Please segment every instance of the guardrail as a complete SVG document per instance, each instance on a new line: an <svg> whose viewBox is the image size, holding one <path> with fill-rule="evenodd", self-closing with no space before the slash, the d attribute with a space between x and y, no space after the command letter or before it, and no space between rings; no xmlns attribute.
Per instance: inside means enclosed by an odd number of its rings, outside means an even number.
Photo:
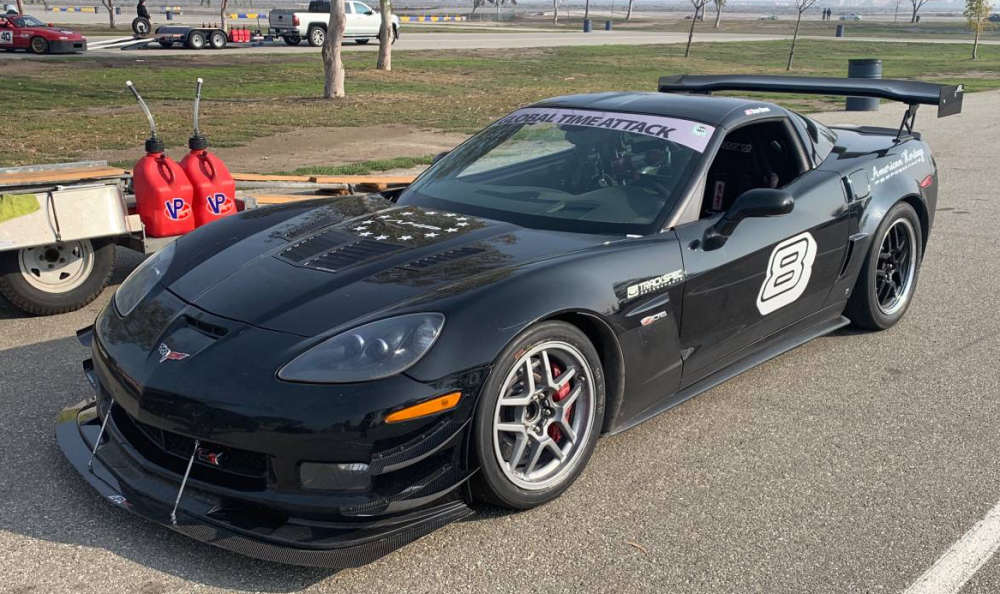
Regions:
<svg viewBox="0 0 1000 594"><path fill-rule="evenodd" d="M401 22L407 22L411 23L418 22L459 22L468 20L466 16L462 15L417 15L413 16L405 15L400 15L399 18Z"/></svg>
<svg viewBox="0 0 1000 594"><path fill-rule="evenodd" d="M49 7L49 12L63 12L86 13L98 13L98 7L89 6L87 7Z"/></svg>

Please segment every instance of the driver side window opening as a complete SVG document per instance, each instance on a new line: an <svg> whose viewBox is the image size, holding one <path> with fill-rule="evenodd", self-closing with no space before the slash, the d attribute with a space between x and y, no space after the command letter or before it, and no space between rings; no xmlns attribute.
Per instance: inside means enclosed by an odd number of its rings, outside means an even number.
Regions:
<svg viewBox="0 0 1000 594"><path fill-rule="evenodd" d="M749 190L759 188L782 188L805 172L806 168L798 147L794 142L791 129L784 119L751 124L730 131L724 139L707 174L699 219L710 218L726 212L741 194Z"/></svg>

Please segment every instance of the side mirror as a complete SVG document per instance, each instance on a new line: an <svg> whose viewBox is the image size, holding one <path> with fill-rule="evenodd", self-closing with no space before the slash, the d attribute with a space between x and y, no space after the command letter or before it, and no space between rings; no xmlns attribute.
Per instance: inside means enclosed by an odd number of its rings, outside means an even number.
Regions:
<svg viewBox="0 0 1000 594"><path fill-rule="evenodd" d="M370 10L364 13L364 14L369 16L374 14L374 12Z"/></svg>
<svg viewBox="0 0 1000 594"><path fill-rule="evenodd" d="M756 188L748 191L740 195L734 203L716 224L708 228L703 239L703 249L707 251L713 250L723 246L742 220L749 217L769 217L785 215L792 212L794 207L794 197L786 191L767 188Z"/></svg>
<svg viewBox="0 0 1000 594"><path fill-rule="evenodd" d="M434 157L432 161L432 165L435 164L446 156L451 152L449 151L444 151L439 153Z"/></svg>

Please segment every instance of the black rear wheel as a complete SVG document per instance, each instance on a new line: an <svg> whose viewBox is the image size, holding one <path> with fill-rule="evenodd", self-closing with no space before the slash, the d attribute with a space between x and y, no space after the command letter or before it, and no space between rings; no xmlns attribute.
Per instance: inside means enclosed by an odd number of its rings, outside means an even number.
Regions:
<svg viewBox="0 0 1000 594"><path fill-rule="evenodd" d="M169 49L173 46L173 42L171 41L163 40L165 41L158 41L159 45L165 49Z"/></svg>
<svg viewBox="0 0 1000 594"><path fill-rule="evenodd" d="M359 39L355 39L355 43L359 45L363 45L368 43L370 40L367 38L357 38Z"/></svg>
<svg viewBox="0 0 1000 594"><path fill-rule="evenodd" d="M288 36L282 37L285 43L291 46L296 46L300 44L302 40L301 37L296 35L297 36Z"/></svg>
<svg viewBox="0 0 1000 594"><path fill-rule="evenodd" d="M919 218L913 207L903 201L891 208L877 229L871 247L845 311L846 316L856 325L870 330L882 330L891 327L902 318L909 306L916 289L922 255L922 233Z"/></svg>
<svg viewBox="0 0 1000 594"><path fill-rule="evenodd" d="M151 29L151 24L149 20L143 17L137 17L132 22L131 26L133 33L139 36L144 36L150 33Z"/></svg>
<svg viewBox="0 0 1000 594"><path fill-rule="evenodd" d="M472 448L481 471L474 477L473 488L476 497L508 508L528 509L555 499L576 480L592 454L603 422L605 397L603 371L596 349L578 328L562 322L544 322L531 327L514 340L498 357L480 396L473 423Z"/></svg>

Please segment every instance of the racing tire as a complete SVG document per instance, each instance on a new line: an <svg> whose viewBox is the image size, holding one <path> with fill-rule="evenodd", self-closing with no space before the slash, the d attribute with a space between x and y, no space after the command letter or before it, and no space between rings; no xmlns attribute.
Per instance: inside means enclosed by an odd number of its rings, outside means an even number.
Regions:
<svg viewBox="0 0 1000 594"><path fill-rule="evenodd" d="M854 325L871 330L884 330L894 325L903 317L911 302L916 289L922 257L923 238L920 220L914 208L905 202L899 202L890 209L878 227L871 246L861 270L854 290L844 312Z"/></svg>
<svg viewBox="0 0 1000 594"><path fill-rule="evenodd" d="M228 40L224 32L220 31L214 31L210 34L208 42L210 47L217 50L225 48Z"/></svg>
<svg viewBox="0 0 1000 594"><path fill-rule="evenodd" d="M367 38L357 38L359 39L355 39L355 43L359 45L363 45L367 44L370 40Z"/></svg>
<svg viewBox="0 0 1000 594"><path fill-rule="evenodd" d="M109 240L83 240L28 248L0 253L0 294L15 307L33 315L53 315L77 310L85 306L98 297L109 282L115 266L116 255L114 242Z"/></svg>
<svg viewBox="0 0 1000 594"><path fill-rule="evenodd" d="M45 54L49 52L49 44L47 40L41 37L37 36L31 39L29 43L29 48L31 52L37 55Z"/></svg>
<svg viewBox="0 0 1000 594"><path fill-rule="evenodd" d="M169 49L173 46L173 42L171 41L159 41L158 43L161 47L165 49Z"/></svg>
<svg viewBox="0 0 1000 594"><path fill-rule="evenodd" d="M300 44L303 39L299 36L286 36L282 38L285 43L290 46L296 46Z"/></svg>
<svg viewBox="0 0 1000 594"><path fill-rule="evenodd" d="M141 37L149 34L151 30L151 24L150 20L144 17L136 17L131 24L131 28L134 34Z"/></svg>
<svg viewBox="0 0 1000 594"><path fill-rule="evenodd" d="M185 45L188 49L196 50L200 50L204 48L206 44L206 39L204 33L197 31L192 31L188 36Z"/></svg>
<svg viewBox="0 0 1000 594"><path fill-rule="evenodd" d="M604 418L605 390L603 371L597 351L587 337L576 326L551 320L529 328L512 341L495 360L493 370L484 385L474 415L470 448L480 469L471 482L473 498L511 509L528 509L547 503L562 494L580 475L594 450Z"/></svg>
<svg viewBox="0 0 1000 594"><path fill-rule="evenodd" d="M325 43L326 31L322 27L314 26L309 29L308 34L308 42L311 47L320 47Z"/></svg>

